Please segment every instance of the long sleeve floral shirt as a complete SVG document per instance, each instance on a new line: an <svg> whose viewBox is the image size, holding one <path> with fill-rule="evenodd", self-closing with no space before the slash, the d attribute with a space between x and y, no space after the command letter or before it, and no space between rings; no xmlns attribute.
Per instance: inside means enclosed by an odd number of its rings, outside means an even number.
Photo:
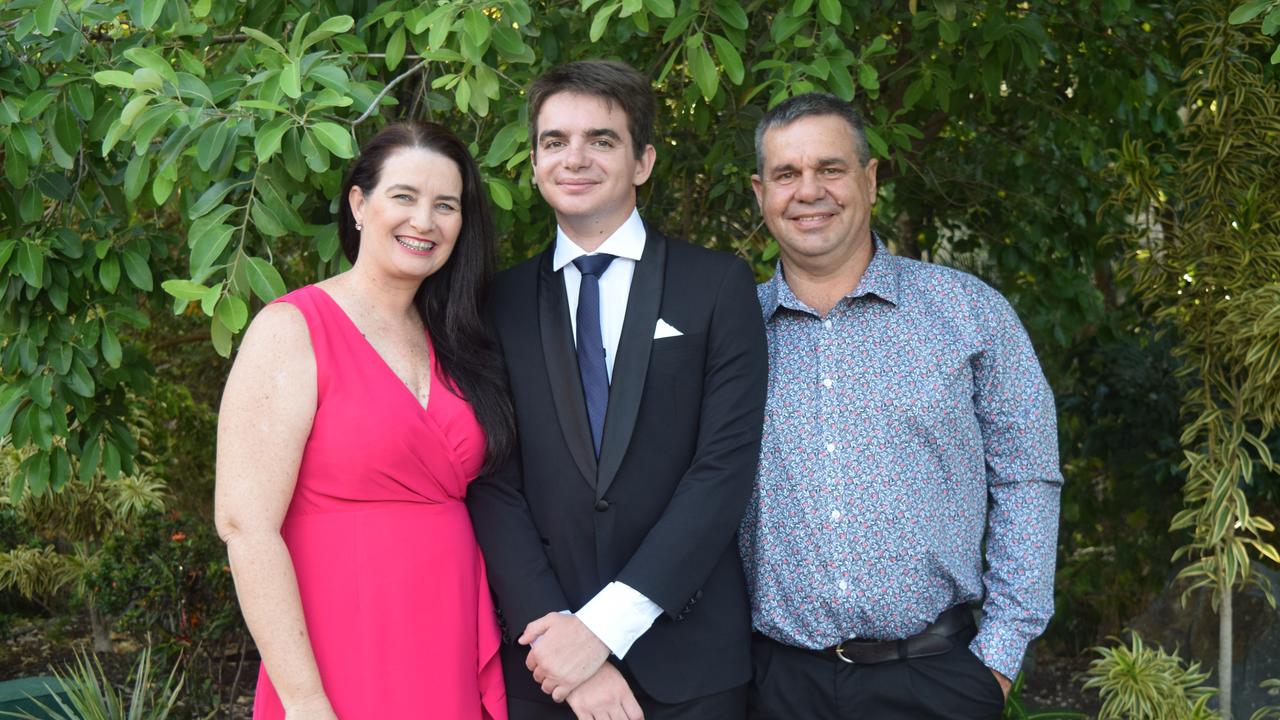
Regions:
<svg viewBox="0 0 1280 720"><path fill-rule="evenodd" d="M823 316L797 299L785 282L782 268L758 289L770 346L769 386L758 479L739 534L755 629L780 642L806 648L827 648L849 638L896 639L919 633L944 610L958 604L981 602L984 615L971 649L989 666L1011 678L1017 674L1028 643L1043 631L1053 612L1053 587L1060 486L1054 401L1026 333L1006 299L975 277L958 271L891 255L877 238L874 256L857 288Z"/></svg>

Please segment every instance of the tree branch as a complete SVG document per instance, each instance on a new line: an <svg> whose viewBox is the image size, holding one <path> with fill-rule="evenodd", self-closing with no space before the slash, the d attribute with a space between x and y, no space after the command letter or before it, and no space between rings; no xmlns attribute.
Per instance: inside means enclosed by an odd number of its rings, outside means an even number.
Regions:
<svg viewBox="0 0 1280 720"><path fill-rule="evenodd" d="M351 123L353 129L365 120L379 108L381 101L393 87L408 77L426 67L429 61L423 60L408 70L394 78L388 83L384 87L375 97L369 106L363 114Z"/></svg>

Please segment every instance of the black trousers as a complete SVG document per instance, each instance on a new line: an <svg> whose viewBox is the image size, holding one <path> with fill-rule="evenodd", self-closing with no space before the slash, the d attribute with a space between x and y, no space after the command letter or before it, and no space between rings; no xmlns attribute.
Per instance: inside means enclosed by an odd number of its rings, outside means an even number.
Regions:
<svg viewBox="0 0 1280 720"><path fill-rule="evenodd" d="M746 717L748 686L742 686L726 691L676 704L661 703L644 694L632 679L627 679L644 714L645 720L741 720ZM509 720L574 720L575 716L568 703L555 704L549 697L539 700L527 700L508 696Z"/></svg>
<svg viewBox="0 0 1280 720"><path fill-rule="evenodd" d="M970 629L952 637L953 649L945 654L867 665L854 665L785 645L758 634L753 637L753 676L749 700L749 719L759 720L998 720L1003 714L1004 694L993 674L967 647L975 631Z"/></svg>

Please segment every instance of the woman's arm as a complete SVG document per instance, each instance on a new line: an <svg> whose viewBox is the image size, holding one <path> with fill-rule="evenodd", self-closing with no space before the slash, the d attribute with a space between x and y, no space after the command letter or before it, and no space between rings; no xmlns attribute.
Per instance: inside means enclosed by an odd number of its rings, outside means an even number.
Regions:
<svg viewBox="0 0 1280 720"><path fill-rule="evenodd" d="M335 718L326 698L306 628L293 564L279 531L294 491L303 450L316 410L316 367L306 323L297 308L281 303L268 306L255 318L244 338L223 393L218 426L215 501L215 521L219 535L224 540L243 615L288 717Z"/></svg>

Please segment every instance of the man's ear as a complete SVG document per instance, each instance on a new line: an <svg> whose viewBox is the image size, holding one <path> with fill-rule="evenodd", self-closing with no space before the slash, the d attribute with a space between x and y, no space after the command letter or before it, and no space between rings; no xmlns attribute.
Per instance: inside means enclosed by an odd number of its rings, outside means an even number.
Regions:
<svg viewBox="0 0 1280 720"><path fill-rule="evenodd" d="M869 206L874 204L877 196L877 179L878 159L872 158L867 163L862 169L865 175L868 191L868 195L867 202Z"/></svg>
<svg viewBox="0 0 1280 720"><path fill-rule="evenodd" d="M751 174L751 181L752 187L757 203L757 204L763 214L763 182L758 174Z"/></svg>
<svg viewBox="0 0 1280 720"><path fill-rule="evenodd" d="M644 184L650 176L656 160L656 151L653 145L650 144L645 146L644 150L639 157L636 167L633 183L637 187Z"/></svg>

